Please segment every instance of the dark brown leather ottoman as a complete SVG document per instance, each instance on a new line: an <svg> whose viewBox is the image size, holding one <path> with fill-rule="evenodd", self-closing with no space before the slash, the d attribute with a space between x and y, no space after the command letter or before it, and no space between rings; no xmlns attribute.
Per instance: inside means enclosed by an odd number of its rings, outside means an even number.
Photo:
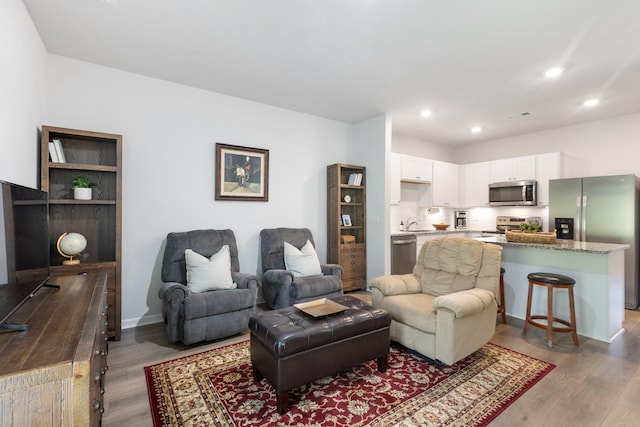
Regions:
<svg viewBox="0 0 640 427"><path fill-rule="evenodd" d="M345 311L320 317L314 317L305 313L294 307L268 311L254 315L249 321L250 335L250 350L254 377L257 382L264 378L276 389L278 413L286 413L290 390L318 379L335 374L369 360L377 359L378 372L386 372L390 340L389 336L390 316L387 312L379 308L375 308L354 297L342 296L331 300L348 307Z"/></svg>

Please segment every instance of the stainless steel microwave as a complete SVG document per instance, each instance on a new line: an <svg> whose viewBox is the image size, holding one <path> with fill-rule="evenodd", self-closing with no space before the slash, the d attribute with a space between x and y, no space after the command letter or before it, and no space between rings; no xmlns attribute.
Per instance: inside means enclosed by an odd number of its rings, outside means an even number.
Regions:
<svg viewBox="0 0 640 427"><path fill-rule="evenodd" d="M537 206L537 184L535 180L526 180L524 181L514 181L494 183L489 184L489 206Z"/></svg>

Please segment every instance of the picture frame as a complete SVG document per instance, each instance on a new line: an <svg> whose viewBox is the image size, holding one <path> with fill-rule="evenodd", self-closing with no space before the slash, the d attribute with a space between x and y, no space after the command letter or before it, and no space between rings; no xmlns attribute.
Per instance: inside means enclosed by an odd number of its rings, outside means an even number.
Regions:
<svg viewBox="0 0 640 427"><path fill-rule="evenodd" d="M269 150L264 149L216 143L215 164L215 200L248 201L268 201L269 177Z"/></svg>
<svg viewBox="0 0 640 427"><path fill-rule="evenodd" d="M342 220L343 226L352 226L350 215L346 214L343 214L342 216Z"/></svg>

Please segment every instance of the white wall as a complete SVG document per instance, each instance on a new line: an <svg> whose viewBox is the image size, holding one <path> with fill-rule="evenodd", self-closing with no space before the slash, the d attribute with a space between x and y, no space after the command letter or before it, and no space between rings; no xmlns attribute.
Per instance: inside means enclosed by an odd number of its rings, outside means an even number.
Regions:
<svg viewBox="0 0 640 427"><path fill-rule="evenodd" d="M69 59L50 54L47 87L47 112L44 124L123 134L123 220L122 317L124 326L133 326L141 316L147 316L141 323L159 320L160 301L157 295L164 241L168 232L204 228L231 228L236 234L242 271L256 273L259 265L259 233L261 229L280 226L309 227L314 235L321 261L326 261L326 165L348 161L347 153L352 126L337 122ZM269 149L269 202L214 201L214 159L216 142Z"/></svg>
<svg viewBox="0 0 640 427"><path fill-rule="evenodd" d="M0 145L0 179L17 183L31 187L39 188L38 171L38 129L44 110L46 71L46 51L37 31L22 1L18 0L2 0L0 4L0 128L1 132Z"/></svg>
<svg viewBox="0 0 640 427"><path fill-rule="evenodd" d="M366 219L367 243L366 247L367 257L367 281L377 276L384 275L390 260L389 225L389 184L387 178L389 171L389 156L391 145L391 120L385 114L355 125L354 138L349 151L350 163L366 166L366 192L367 204Z"/></svg>
<svg viewBox="0 0 640 427"><path fill-rule="evenodd" d="M455 146L451 145L434 143L400 135L393 134L391 152L410 155L437 160L454 163L459 163L456 154Z"/></svg>
<svg viewBox="0 0 640 427"><path fill-rule="evenodd" d="M456 163L462 164L525 155L559 151L564 154L564 166L565 177L613 175L630 173L640 175L640 114L632 114L614 118L543 131L481 143L475 143L457 147L455 151ZM605 104L598 108L606 108Z"/></svg>

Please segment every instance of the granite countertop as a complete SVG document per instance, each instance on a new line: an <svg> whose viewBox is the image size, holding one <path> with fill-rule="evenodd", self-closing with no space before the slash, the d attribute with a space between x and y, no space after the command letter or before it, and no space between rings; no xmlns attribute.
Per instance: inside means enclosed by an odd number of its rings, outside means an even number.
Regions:
<svg viewBox="0 0 640 427"><path fill-rule="evenodd" d="M514 242L507 242L504 236L493 236L491 237L484 237L476 239L484 242L493 243L506 247L543 249L552 250L593 253L596 254L606 254L620 250L624 250L630 247L628 244L617 244L593 242L585 242L579 241L558 239L555 244L524 243Z"/></svg>
<svg viewBox="0 0 640 427"><path fill-rule="evenodd" d="M433 229L433 230L406 231L397 231L391 232L391 236L419 235L428 234L435 234L444 235L457 233L476 232L476 230L461 229L441 230L437 230Z"/></svg>

